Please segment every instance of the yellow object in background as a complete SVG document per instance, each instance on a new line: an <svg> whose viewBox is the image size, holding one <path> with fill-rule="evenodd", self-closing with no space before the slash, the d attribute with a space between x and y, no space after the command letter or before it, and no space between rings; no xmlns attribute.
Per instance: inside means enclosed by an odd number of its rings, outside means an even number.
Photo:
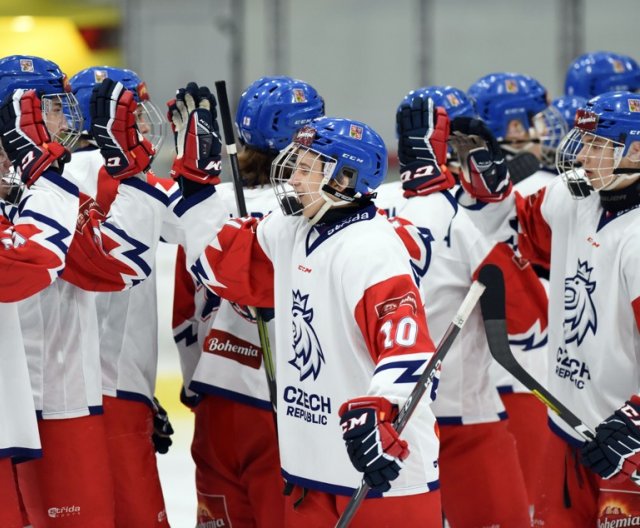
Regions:
<svg viewBox="0 0 640 528"><path fill-rule="evenodd" d="M120 50L116 48L111 48L96 50L91 50L74 21L66 17L56 17L22 15L18 16L0 16L0 57L17 54L26 55L33 55L51 60L60 66L61 70L70 77L78 71L88 67L103 64L108 64L112 66L119 66L122 61Z"/></svg>

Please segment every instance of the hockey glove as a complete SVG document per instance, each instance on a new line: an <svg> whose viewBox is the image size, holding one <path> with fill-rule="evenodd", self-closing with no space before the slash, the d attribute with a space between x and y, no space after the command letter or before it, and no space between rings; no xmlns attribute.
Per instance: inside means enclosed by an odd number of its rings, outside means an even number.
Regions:
<svg viewBox="0 0 640 528"><path fill-rule="evenodd" d="M461 165L462 172L460 182L467 193L482 202L497 202L502 200L510 193L512 185L502 150L490 130L482 120L466 117L458 117L452 121L450 143L456 153Z"/></svg>
<svg viewBox="0 0 640 528"><path fill-rule="evenodd" d="M62 174L64 164L70 160L70 152L60 144L51 140L50 135L42 117L41 102L34 90L26 90L18 89L6 98L0 107L0 135L4 149L16 172L27 186L32 185L44 171L50 168Z"/></svg>
<svg viewBox="0 0 640 528"><path fill-rule="evenodd" d="M93 89L90 102L91 128L91 133L98 146L105 161L105 168L110 175L117 179L123 179L147 172L151 165L155 152L151 143L139 132L136 122L136 112L137 106L133 92L126 90L122 84L107 78Z"/></svg>
<svg viewBox="0 0 640 528"><path fill-rule="evenodd" d="M391 486L390 482L397 478L403 466L402 461L410 454L407 442L401 439L393 427L392 422L398 411L386 398L372 396L352 399L344 403L339 410L340 422L349 457L356 470L364 473L364 480L372 489L382 492L388 491Z"/></svg>
<svg viewBox="0 0 640 528"><path fill-rule="evenodd" d="M640 465L640 396L634 395L623 406L597 426L595 439L587 443L581 450L581 460L584 465L605 479L611 478L621 473L630 476L636 481L636 471Z"/></svg>
<svg viewBox="0 0 640 528"><path fill-rule="evenodd" d="M174 133L177 155L171 170L172 177L176 179L182 177L200 184L218 184L221 171L221 144L217 120L216 103L215 97L206 86L198 86L195 82L190 82L185 89L178 90L175 99L168 102L168 114Z"/></svg>
<svg viewBox="0 0 640 528"><path fill-rule="evenodd" d="M166 410L162 407L157 398L153 397L155 411L153 422L154 426L154 431L152 435L152 440L154 445L155 451L161 454L166 454L172 444L171 435L173 435L174 431L168 418Z"/></svg>
<svg viewBox="0 0 640 528"><path fill-rule="evenodd" d="M398 154L400 163L401 177L404 190L412 190L429 188L432 192L452 187L455 182L448 171L441 169L446 165L447 147L447 142L449 135L449 118L444 108L435 107L432 99L416 97L411 103L403 103L398 109L396 115L396 123L398 138Z"/></svg>

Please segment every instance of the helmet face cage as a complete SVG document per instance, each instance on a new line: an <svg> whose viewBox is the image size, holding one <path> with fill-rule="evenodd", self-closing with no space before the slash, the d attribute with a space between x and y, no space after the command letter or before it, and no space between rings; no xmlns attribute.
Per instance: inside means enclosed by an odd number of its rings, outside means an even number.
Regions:
<svg viewBox="0 0 640 528"><path fill-rule="evenodd" d="M562 139L568 132L568 126L566 121L560 111L552 105L540 112L533 117L533 123L537 139L540 141L541 153L541 161L547 166L553 166L556 156L556 150Z"/></svg>
<svg viewBox="0 0 640 528"><path fill-rule="evenodd" d="M288 216L299 216L319 202L331 201L322 189L332 178L337 164L336 160L312 148L294 142L280 152L273 162L271 168L270 180L279 203L284 214ZM293 176L300 178L295 189L291 183ZM315 174L319 178L312 178Z"/></svg>
<svg viewBox="0 0 640 528"><path fill-rule="evenodd" d="M0 146L0 195L3 200L7 202L17 204L25 188L25 186L6 155L1 145Z"/></svg>
<svg viewBox="0 0 640 528"><path fill-rule="evenodd" d="M83 127L83 120L78 102L75 96L71 93L66 93L46 94L41 96L41 107L43 120L51 136L52 140L60 143L67 148L72 150L79 138Z"/></svg>
<svg viewBox="0 0 640 528"><path fill-rule="evenodd" d="M607 190L610 186L620 178L630 178L638 175L614 174L615 169L620 165L625 149L624 144L596 134L574 127L559 145L556 156L556 166L574 198L579 199L587 197L591 191Z"/></svg>
<svg viewBox="0 0 640 528"><path fill-rule="evenodd" d="M145 138L151 142L156 152L158 152L163 143L165 135L165 122L158 108L149 100L143 100L138 103L136 114L136 121L139 130Z"/></svg>

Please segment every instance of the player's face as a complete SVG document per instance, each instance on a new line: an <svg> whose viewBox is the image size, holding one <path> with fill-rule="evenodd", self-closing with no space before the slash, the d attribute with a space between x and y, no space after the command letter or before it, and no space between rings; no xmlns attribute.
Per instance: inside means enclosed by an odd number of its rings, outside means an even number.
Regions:
<svg viewBox="0 0 640 528"><path fill-rule="evenodd" d="M67 130L67 121L63 111L62 103L52 99L43 99L44 120L50 135L53 139L60 132Z"/></svg>
<svg viewBox="0 0 640 528"><path fill-rule="evenodd" d="M308 150L298 155L295 167L288 182L294 189L299 200L303 208L302 215L308 218L312 218L320 209L324 201L321 195L320 190L321 185L324 178L323 169L323 163L316 152Z"/></svg>
<svg viewBox="0 0 640 528"><path fill-rule="evenodd" d="M576 158L581 165L589 181L595 190L599 190L604 188L608 188L616 177L613 173L615 167L614 146L612 142L605 138L589 134L583 136L583 145Z"/></svg>
<svg viewBox="0 0 640 528"><path fill-rule="evenodd" d="M136 120L137 127L141 134L146 135L151 131L151 127L147 120L147 115L142 105L138 105L138 106L135 112Z"/></svg>

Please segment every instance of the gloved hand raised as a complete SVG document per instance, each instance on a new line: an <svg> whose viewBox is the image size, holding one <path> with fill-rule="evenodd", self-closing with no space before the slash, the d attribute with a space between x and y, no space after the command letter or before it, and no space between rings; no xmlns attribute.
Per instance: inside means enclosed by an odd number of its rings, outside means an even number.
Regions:
<svg viewBox="0 0 640 528"><path fill-rule="evenodd" d="M173 129L177 155L171 170L172 177L176 179L181 176L201 184L218 184L221 171L221 144L216 110L217 104L214 96L206 86L199 86L191 81L185 88L177 91L176 98L168 102L168 118Z"/></svg>
<svg viewBox="0 0 640 528"><path fill-rule="evenodd" d="M595 439L587 443L581 450L581 462L587 467L605 479L613 478L617 475L631 477L640 484L640 477L636 472L640 464L640 397L635 395L619 409L599 424L596 429Z"/></svg>
<svg viewBox="0 0 640 528"><path fill-rule="evenodd" d="M386 398L372 396L352 399L344 403L339 411L343 436L351 462L357 470L364 473L364 480L374 490L384 492L389 490L391 486L390 482L397 478L403 466L402 461L410 454L407 442L401 439L393 427L392 422L398 412L397 407L391 404Z"/></svg>
<svg viewBox="0 0 640 528"><path fill-rule="evenodd" d="M6 98L0 107L0 137L6 154L23 182L28 186L34 183L43 172L50 168L62 173L64 164L70 160L70 152L60 144L51 140L50 134L43 120L40 100L35 91L18 89Z"/></svg>
<svg viewBox="0 0 640 528"><path fill-rule="evenodd" d="M451 122L451 135L449 141L457 156L461 165L461 171L460 182L466 192L481 202L495 202L503 200L510 193L512 186L504 156L498 143L487 126L482 120L468 117L458 117Z"/></svg>
<svg viewBox="0 0 640 528"><path fill-rule="evenodd" d="M137 103L134 98L133 92L126 90L122 84L106 78L93 89L90 102L91 128L91 133L98 146L105 161L105 169L113 178L122 179L148 172L155 153L152 145L139 131L136 122L136 115Z"/></svg>
<svg viewBox="0 0 640 528"><path fill-rule="evenodd" d="M448 179L448 172L443 179L443 168L447 161L447 142L449 135L449 118L443 107L435 107L432 98L415 97L410 101L405 101L398 108L396 114L396 129L398 136L398 155L400 164L401 178L405 190L421 187L428 183L430 187L437 185L439 191L441 180ZM454 183L452 177L447 186L451 187Z"/></svg>

